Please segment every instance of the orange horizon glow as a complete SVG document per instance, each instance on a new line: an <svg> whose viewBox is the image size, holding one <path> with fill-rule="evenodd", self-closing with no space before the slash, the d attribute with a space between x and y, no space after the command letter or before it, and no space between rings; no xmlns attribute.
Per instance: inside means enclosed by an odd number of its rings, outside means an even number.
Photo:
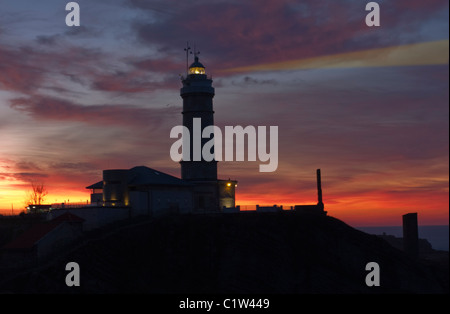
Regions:
<svg viewBox="0 0 450 314"><path fill-rule="evenodd" d="M419 225L448 225L449 212L448 207L448 192L442 191L430 196L417 196L413 198L408 194L393 197L387 193L377 191L360 196L344 196L324 194L325 209L329 215L342 221L352 226L398 226L402 224L402 215L412 212L418 212ZM283 205L283 209L289 210L292 205L317 204L317 200L313 194L304 199L296 199L287 196L281 192L268 194L240 193L236 190L236 205L240 205L242 211L255 210L257 204L263 206ZM78 189L56 190L49 187L49 193L46 198L46 204L63 203L86 203L90 198L90 190ZM5 192L1 192L0 214L11 215L13 210L15 215L25 210L24 202L26 190L22 189L8 189L9 197L5 200ZM5 191L5 182L0 182L1 191Z"/></svg>
<svg viewBox="0 0 450 314"><path fill-rule="evenodd" d="M361 197L332 195L331 197L324 196L325 211L331 216L353 226L397 226L402 225L402 215L413 212L417 212L419 219L419 225L448 225L449 213L448 205L449 201L448 192L442 191L431 198L425 197L419 197L413 200L409 194L402 197L394 197L383 192L377 192L369 193ZM303 200L296 201L289 198L283 198L283 194L277 195L262 195L257 198L253 195L239 195L236 193L236 205L240 205L242 210L253 210L256 204L263 206L283 205L283 209L287 209L295 205L316 204L318 200L313 197Z"/></svg>
<svg viewBox="0 0 450 314"><path fill-rule="evenodd" d="M21 188L15 189L5 185L5 183L0 181L0 214L7 215L15 214L16 215L26 210L25 205L26 196L29 191L29 188ZM82 191L82 189L69 189L71 190L54 189L47 187L49 193L44 200L44 204L51 204L64 203L68 204L73 203L85 203L90 201L90 194L89 190ZM16 183L16 185L29 185L25 182L23 183Z"/></svg>

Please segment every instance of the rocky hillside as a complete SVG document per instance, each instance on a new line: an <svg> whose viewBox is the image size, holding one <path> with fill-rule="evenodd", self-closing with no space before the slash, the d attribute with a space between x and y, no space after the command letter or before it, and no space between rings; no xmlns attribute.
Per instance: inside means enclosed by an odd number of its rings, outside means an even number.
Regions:
<svg viewBox="0 0 450 314"><path fill-rule="evenodd" d="M44 292L57 293L73 292L88 293L267 293L286 294L309 293L448 293L448 273L437 265L416 261L378 237L361 232L332 217L300 214L294 212L268 213L245 212L237 214L195 215L171 216L132 222L113 229L99 231L82 240L83 244L69 252L57 256L45 265L20 272L3 272L0 281L0 291L22 293ZM72 261L77 262L81 269L80 287L70 288L65 285L65 264ZM368 262L377 262L380 267L380 287L366 287L365 280L368 271L364 268Z"/></svg>

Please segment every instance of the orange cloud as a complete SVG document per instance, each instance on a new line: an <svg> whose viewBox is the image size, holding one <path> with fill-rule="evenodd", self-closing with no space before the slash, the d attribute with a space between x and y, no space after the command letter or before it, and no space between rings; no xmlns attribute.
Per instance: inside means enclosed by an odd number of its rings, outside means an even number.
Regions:
<svg viewBox="0 0 450 314"><path fill-rule="evenodd" d="M412 66L417 65L437 65L448 64L449 60L449 39L445 40L381 48L329 55L303 59L261 64L227 69L223 70L225 72L241 72L264 71L297 70L323 68L343 68L366 67Z"/></svg>

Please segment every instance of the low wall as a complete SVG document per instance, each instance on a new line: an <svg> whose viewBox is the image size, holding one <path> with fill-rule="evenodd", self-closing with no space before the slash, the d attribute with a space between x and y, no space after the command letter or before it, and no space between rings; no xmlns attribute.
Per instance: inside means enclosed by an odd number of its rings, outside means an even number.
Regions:
<svg viewBox="0 0 450 314"><path fill-rule="evenodd" d="M278 206L277 205L269 206L262 206L256 205L256 211L259 212L276 212L284 210L282 205Z"/></svg>

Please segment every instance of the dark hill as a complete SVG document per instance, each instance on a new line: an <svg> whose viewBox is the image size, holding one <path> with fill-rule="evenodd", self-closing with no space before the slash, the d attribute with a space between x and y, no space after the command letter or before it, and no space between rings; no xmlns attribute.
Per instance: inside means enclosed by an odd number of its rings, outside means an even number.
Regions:
<svg viewBox="0 0 450 314"><path fill-rule="evenodd" d="M90 293L276 293L284 294L301 293L448 293L448 272L443 274L439 268L416 261L378 237L361 232L332 217L300 214L294 212L268 213L245 212L237 214L193 215L171 216L131 223L102 234L97 231L96 237L84 241L83 245L39 268L12 275L0 282L0 290L13 292ZM65 264L72 261L77 262L81 270L81 287L69 287L65 286ZM365 280L367 273L365 267L368 262L377 262L380 266L381 287L366 287Z"/></svg>

